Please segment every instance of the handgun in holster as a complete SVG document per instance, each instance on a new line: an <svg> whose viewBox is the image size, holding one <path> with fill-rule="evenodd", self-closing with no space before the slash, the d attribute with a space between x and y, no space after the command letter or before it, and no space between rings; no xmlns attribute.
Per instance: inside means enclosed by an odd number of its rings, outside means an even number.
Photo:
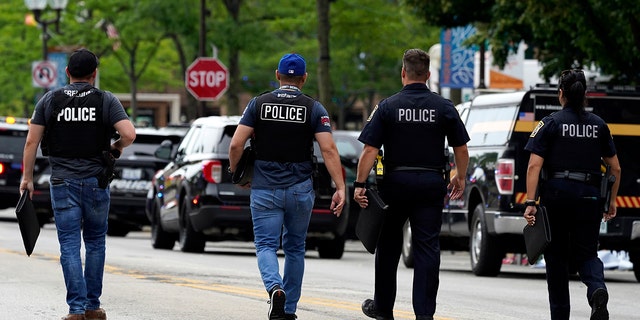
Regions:
<svg viewBox="0 0 640 320"><path fill-rule="evenodd" d="M102 150L101 156L103 164L103 168L98 177L98 186L103 189L106 189L115 177L115 167L116 157L110 151Z"/></svg>
<svg viewBox="0 0 640 320"><path fill-rule="evenodd" d="M600 187L600 196L603 201L603 212L608 212L610 206L611 200L611 196L612 188L616 180L615 176L611 174L611 170L609 165L603 165L604 169L602 173L602 177Z"/></svg>

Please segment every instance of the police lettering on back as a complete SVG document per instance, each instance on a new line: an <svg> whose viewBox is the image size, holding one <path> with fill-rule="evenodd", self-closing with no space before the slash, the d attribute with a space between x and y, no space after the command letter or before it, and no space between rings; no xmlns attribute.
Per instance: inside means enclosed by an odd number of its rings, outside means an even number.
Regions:
<svg viewBox="0 0 640 320"><path fill-rule="evenodd" d="M398 108L397 111L396 118L397 122L404 123L436 123L437 119L436 109L422 109L402 108Z"/></svg>
<svg viewBox="0 0 640 320"><path fill-rule="evenodd" d="M57 121L74 122L96 121L96 107L80 107L82 108L64 107L57 116ZM78 90L64 90L64 92L67 96L84 97L94 92L94 90L89 90L78 94Z"/></svg>
<svg viewBox="0 0 640 320"><path fill-rule="evenodd" d="M584 124L562 124L562 137L583 138L598 138L598 132L599 128L598 125Z"/></svg>
<svg viewBox="0 0 640 320"><path fill-rule="evenodd" d="M266 104L266 103L261 106L261 119L265 120L280 121L292 122L299 123L304 123L306 118L306 108L302 106L291 105L281 104Z"/></svg>

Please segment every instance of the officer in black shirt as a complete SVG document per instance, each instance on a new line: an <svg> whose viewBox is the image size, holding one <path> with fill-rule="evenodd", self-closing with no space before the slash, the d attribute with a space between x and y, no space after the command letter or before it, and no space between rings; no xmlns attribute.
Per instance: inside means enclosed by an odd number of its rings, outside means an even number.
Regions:
<svg viewBox="0 0 640 320"><path fill-rule="evenodd" d="M458 113L451 102L430 91L426 84L430 75L429 71L430 57L424 50L410 49L404 53L401 75L403 86L402 91L380 102L373 111L359 138L365 145L359 160L353 198L364 208L368 205L365 193L365 182L374 164L380 148L384 146L384 177L379 186L380 195L390 207L376 248L375 267L375 288L374 299L366 299L361 307L366 316L378 319L393 319L393 310L396 294L396 274L401 253L404 223L409 219L412 229L412 248L414 256L413 307L417 320L433 319L439 282L440 249L439 244L443 205L447 189L451 188L451 199L461 198L465 185L465 179L469 158L466 144L470 139ZM448 184L445 167L450 160L445 155L445 137L454 151L457 171Z"/></svg>
<svg viewBox="0 0 640 320"><path fill-rule="evenodd" d="M604 281L603 266L597 255L600 220L608 221L617 215L615 201L611 202L608 211L603 213L602 199L600 198L601 166L602 159L609 166L616 180L611 192L611 199L615 199L619 184L621 171L612 137L608 126L600 117L585 110L586 79L582 70L567 70L560 75L558 96L563 109L543 118L531 134L525 149L531 152L527 175L527 205L524 216L530 225L535 223L536 206L536 194L540 183L540 203L547 208L552 240L544 253L551 315L552 320L569 319L570 312L569 281L568 269L572 266L577 267L581 280L587 287L587 297L592 309L591 320L609 319L607 308L608 294ZM544 181L539 181L542 168Z"/></svg>

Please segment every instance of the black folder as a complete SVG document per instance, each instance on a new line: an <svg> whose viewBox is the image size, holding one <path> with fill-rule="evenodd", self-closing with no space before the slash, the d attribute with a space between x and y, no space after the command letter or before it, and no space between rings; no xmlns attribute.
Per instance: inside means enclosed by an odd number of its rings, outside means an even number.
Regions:
<svg viewBox="0 0 640 320"><path fill-rule="evenodd" d="M551 241L551 233L546 208L543 206L537 206L536 221L533 226L528 224L524 227L523 232L526 248L528 261L530 265L534 265L538 260L548 245Z"/></svg>
<svg viewBox="0 0 640 320"><path fill-rule="evenodd" d="M364 246L372 255L375 251L380 233L383 225L388 206L381 198L376 189L367 188L366 193L365 194L368 200L368 206L360 211L355 229L356 235L361 241Z"/></svg>
<svg viewBox="0 0 640 320"><path fill-rule="evenodd" d="M36 242L40 232L40 224L34 207L29 195L29 191L25 190L21 196L16 207L16 214L21 234L27 255L31 255L35 246Z"/></svg>

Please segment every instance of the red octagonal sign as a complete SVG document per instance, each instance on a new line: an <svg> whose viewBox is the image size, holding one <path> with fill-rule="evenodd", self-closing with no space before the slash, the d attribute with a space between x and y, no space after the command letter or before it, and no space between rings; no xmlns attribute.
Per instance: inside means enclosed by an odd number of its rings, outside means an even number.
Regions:
<svg viewBox="0 0 640 320"><path fill-rule="evenodd" d="M212 101L218 99L226 90L228 86L228 70L221 62L214 58L198 58L186 69L186 88L196 99L204 101Z"/></svg>

